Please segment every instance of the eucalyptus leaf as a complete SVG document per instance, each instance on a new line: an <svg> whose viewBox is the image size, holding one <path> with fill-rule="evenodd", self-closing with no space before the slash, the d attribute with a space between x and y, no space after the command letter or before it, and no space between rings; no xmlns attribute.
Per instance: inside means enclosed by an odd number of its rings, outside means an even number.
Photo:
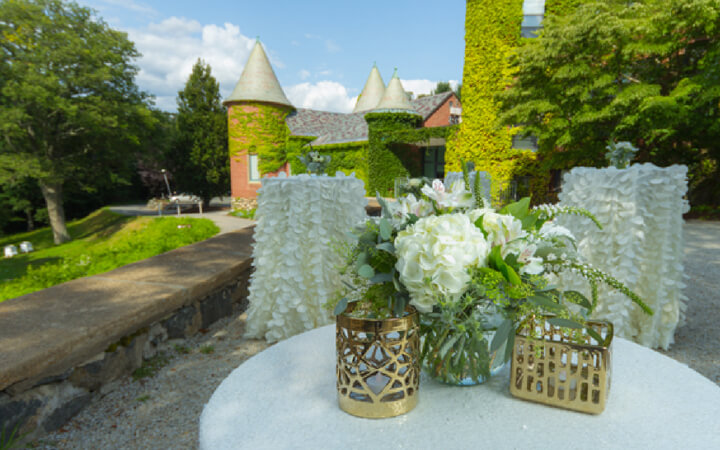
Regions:
<svg viewBox="0 0 720 450"><path fill-rule="evenodd" d="M575 329L581 329L585 327L583 325L573 320L558 317L548 318L548 321L551 325L559 327Z"/></svg>
<svg viewBox="0 0 720 450"><path fill-rule="evenodd" d="M342 298L335 307L333 313L336 316L341 314L346 310L348 305L348 301L347 298Z"/></svg>
<svg viewBox="0 0 720 450"><path fill-rule="evenodd" d="M360 235L359 240L361 243L368 244L373 244L376 242L377 238L377 233L376 233L372 231L367 231Z"/></svg>
<svg viewBox="0 0 720 450"><path fill-rule="evenodd" d="M356 260L356 263L358 268L367 263L369 258L369 256L367 252L361 252L358 256Z"/></svg>
<svg viewBox="0 0 720 450"><path fill-rule="evenodd" d="M392 233L392 226L386 217L380 218L379 225L380 237L385 241L390 240Z"/></svg>
<svg viewBox="0 0 720 450"><path fill-rule="evenodd" d="M396 293L395 300L393 308L393 312L396 317L401 317L405 309L406 305L407 298L403 295L399 293Z"/></svg>
<svg viewBox="0 0 720 450"><path fill-rule="evenodd" d="M500 325L497 329L490 346L490 353L494 352L500 348L504 342L506 342L509 336L513 330L513 322L509 319L505 319Z"/></svg>
<svg viewBox="0 0 720 450"><path fill-rule="evenodd" d="M374 270L370 265L366 264L363 264L358 270L358 275L359 275L365 278L370 279L375 275L375 271Z"/></svg>
<svg viewBox="0 0 720 450"><path fill-rule="evenodd" d="M390 273L376 273L370 280L372 284L375 284L391 282L393 279L393 275Z"/></svg>
<svg viewBox="0 0 720 450"><path fill-rule="evenodd" d="M391 218L391 214L386 201L380 196L379 192L376 192L376 198L378 202L381 207L382 215L382 217L387 219Z"/></svg>
<svg viewBox="0 0 720 450"><path fill-rule="evenodd" d="M505 349L505 353L503 358L503 362L506 362L510 360L512 356L513 346L514 348L515 333L513 329L509 334Z"/></svg>
<svg viewBox="0 0 720 450"><path fill-rule="evenodd" d="M395 248L393 244L389 242L383 242L379 244L378 243L376 247L378 250L382 250L387 252L391 254L395 254Z"/></svg>

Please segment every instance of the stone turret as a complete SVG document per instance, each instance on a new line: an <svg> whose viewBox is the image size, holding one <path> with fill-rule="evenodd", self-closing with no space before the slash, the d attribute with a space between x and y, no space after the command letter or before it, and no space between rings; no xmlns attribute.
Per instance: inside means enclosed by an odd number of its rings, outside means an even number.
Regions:
<svg viewBox="0 0 720 450"><path fill-rule="evenodd" d="M376 65L374 65L354 108L352 113L368 111L374 109L379 103L385 92L385 85L378 69Z"/></svg>
<svg viewBox="0 0 720 450"><path fill-rule="evenodd" d="M285 122L287 116L294 108L283 91L261 44L258 39L253 48L239 80L231 94L223 103L228 109L228 127L232 198L255 198L257 190L260 186L260 174L258 168L258 152L262 149L278 147L286 144L289 131ZM288 167L279 169L287 172Z"/></svg>

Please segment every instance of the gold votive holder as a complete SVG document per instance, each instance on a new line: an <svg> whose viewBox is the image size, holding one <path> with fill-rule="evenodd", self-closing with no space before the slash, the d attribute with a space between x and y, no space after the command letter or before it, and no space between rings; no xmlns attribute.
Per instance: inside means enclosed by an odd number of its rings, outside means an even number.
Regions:
<svg viewBox="0 0 720 450"><path fill-rule="evenodd" d="M551 325L545 318L533 318L521 324L516 336L512 355L510 389L512 395L519 398L561 408L599 415L604 410L610 390L611 372L611 347L613 336L613 327L611 323L602 321L591 321L587 324L602 337L602 342L598 342L584 330L570 330Z"/></svg>
<svg viewBox="0 0 720 450"><path fill-rule="evenodd" d="M353 415L366 418L383 418L397 416L411 411L417 405L420 370L419 361L419 320L417 311L409 306L404 316L399 318L377 319L354 318L348 315L352 310L351 304L347 312L336 317L337 380L337 389L339 405L342 410Z"/></svg>

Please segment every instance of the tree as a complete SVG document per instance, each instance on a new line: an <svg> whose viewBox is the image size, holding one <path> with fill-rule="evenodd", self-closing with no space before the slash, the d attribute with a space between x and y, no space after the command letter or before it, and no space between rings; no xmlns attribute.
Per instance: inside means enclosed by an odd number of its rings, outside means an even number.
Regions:
<svg viewBox="0 0 720 450"><path fill-rule="evenodd" d="M224 195L228 192L230 184L229 177L229 161L226 111L221 102L218 83L212 75L210 66L198 58L183 90L179 92L177 100L178 110L176 119L177 127L177 141L174 152L175 168L175 178L177 185L181 190L193 193L203 199L203 203L207 205L213 197Z"/></svg>
<svg viewBox="0 0 720 450"><path fill-rule="evenodd" d="M719 200L716 178L720 173L720 69L717 62L720 58L720 3L716 0L649 0L631 3L618 0L590 1L570 10L566 16L551 16L546 19L543 32L538 39L527 40L517 53L515 64L518 70L512 87L501 95L504 111L502 118L506 125L523 124L523 133L535 135L539 141L539 151L553 167L567 168L577 165L605 166L604 153L608 140L629 141L639 148L637 161L649 161L662 166L676 163L687 164L690 168L691 187L696 197Z"/></svg>
<svg viewBox="0 0 720 450"><path fill-rule="evenodd" d="M436 87L433 91L433 95L452 91L452 89L449 82L442 81L438 81Z"/></svg>
<svg viewBox="0 0 720 450"><path fill-rule="evenodd" d="M139 54L124 33L111 29L101 20L93 17L91 10L59 0L5 0L0 3L0 132L3 138L0 144L0 185L9 173L16 178L29 177L38 183L46 204L55 244L70 240L65 224L63 189L68 180L92 178L97 181L120 182L123 174L117 169L138 141L138 132L149 118L144 95L137 90L134 79L138 69L131 63Z"/></svg>

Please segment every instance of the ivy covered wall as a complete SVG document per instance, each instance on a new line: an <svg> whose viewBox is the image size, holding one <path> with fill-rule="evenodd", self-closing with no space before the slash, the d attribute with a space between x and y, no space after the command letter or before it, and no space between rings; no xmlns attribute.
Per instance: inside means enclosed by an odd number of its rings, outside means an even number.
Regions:
<svg viewBox="0 0 720 450"><path fill-rule="evenodd" d="M331 155L331 160L326 170L327 175L335 175L336 171L341 171L347 175L355 173L355 177L364 181L366 190L368 186L367 165L367 153L368 142L353 142L323 145L313 145L312 150L324 154ZM293 152L288 154L288 160L293 174L300 174L306 172L306 168L297 157L310 151L309 147L302 148L302 145L312 141L315 137L301 137L291 136L290 141ZM291 144L296 141L295 145Z"/></svg>
<svg viewBox="0 0 720 450"><path fill-rule="evenodd" d="M284 146L288 139L290 132L284 120L293 109L285 106L256 102L244 102L240 104L231 105L228 111L228 123L229 149L231 158L248 153L258 153L261 161L268 165L265 169L261 166L261 172L265 173L277 170L280 166L273 168L272 164L280 160L284 162L284 158L278 157L277 148Z"/></svg>
<svg viewBox="0 0 720 450"><path fill-rule="evenodd" d="M561 16L566 15L571 12L581 4L581 0L545 0L545 16L554 15Z"/></svg>
<svg viewBox="0 0 720 450"><path fill-rule="evenodd" d="M465 56L463 76L463 109L462 122L456 137L447 143L445 172L461 170L461 160L474 162L477 170L485 171L491 174L493 195L496 199L512 180L524 177L531 177L531 193L535 202L544 200L550 175L544 172L536 160L536 155L532 151L512 149L512 135L518 131L498 125L499 103L495 96L513 82L513 71L507 59L519 43L523 14L522 10L523 0L495 0L491 2L480 0L468 0L466 4L465 43Z"/></svg>
<svg viewBox="0 0 720 450"><path fill-rule="evenodd" d="M398 112L370 112L364 116L368 124L368 147L367 158L368 180L367 190L370 195L378 192L383 196L390 196L394 189L394 181L396 177L418 176L421 170L421 161L417 161L417 151L413 152L412 148L393 134L399 131L410 131L421 125L422 117L417 114Z"/></svg>

